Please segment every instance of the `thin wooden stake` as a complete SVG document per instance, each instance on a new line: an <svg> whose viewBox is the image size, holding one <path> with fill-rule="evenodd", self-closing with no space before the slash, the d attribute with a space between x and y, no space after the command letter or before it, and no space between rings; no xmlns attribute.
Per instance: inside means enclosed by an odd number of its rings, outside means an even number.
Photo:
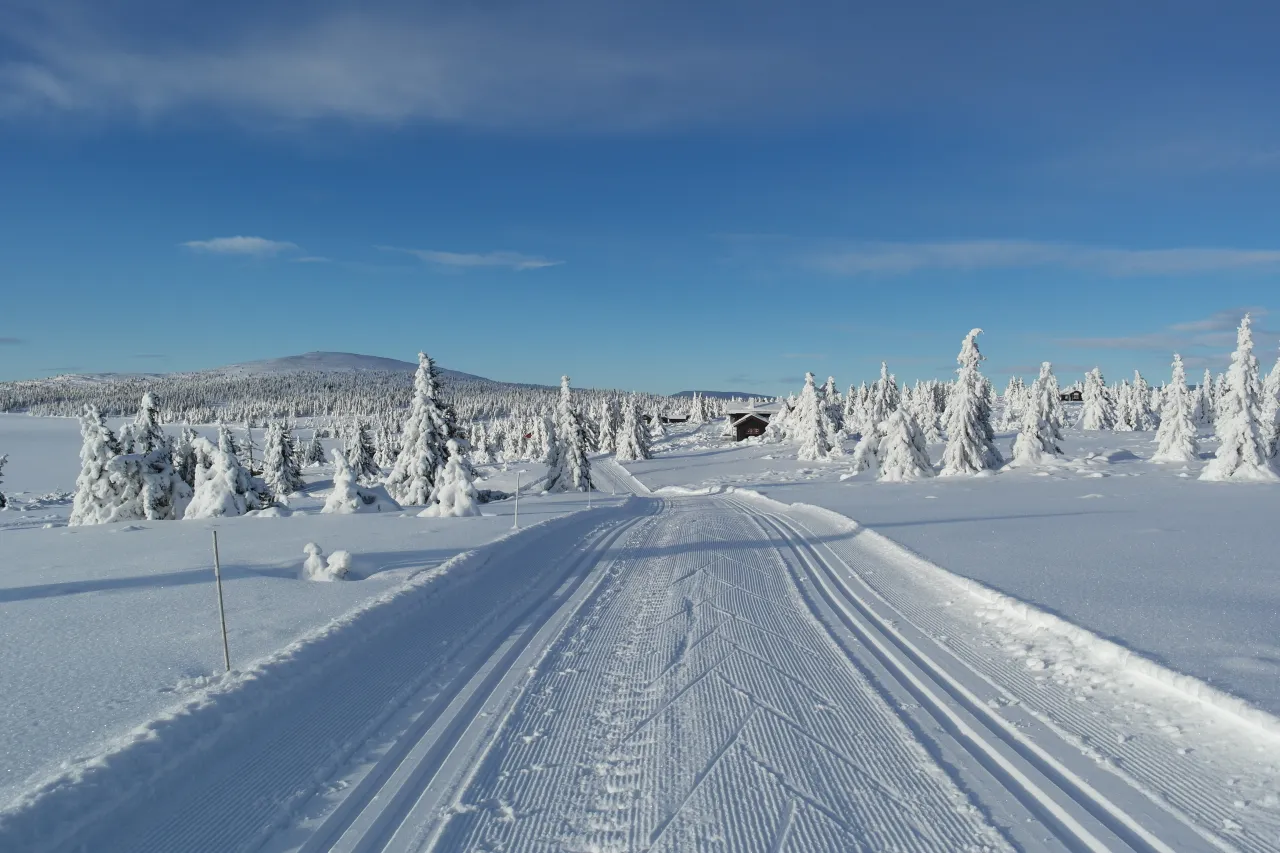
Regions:
<svg viewBox="0 0 1280 853"><path fill-rule="evenodd" d="M228 674L231 670L223 594L220 567L217 533L214 529L213 535L214 569L218 601L218 608L222 638L225 668Z"/></svg>

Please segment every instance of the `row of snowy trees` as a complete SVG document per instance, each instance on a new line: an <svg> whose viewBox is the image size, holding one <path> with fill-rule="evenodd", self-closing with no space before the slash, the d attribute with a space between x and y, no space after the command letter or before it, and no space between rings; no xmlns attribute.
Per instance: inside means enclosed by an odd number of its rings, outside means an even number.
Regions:
<svg viewBox="0 0 1280 853"><path fill-rule="evenodd" d="M995 444L992 414L997 395L978 367L983 359L977 345L978 328L966 335L958 357L957 379L952 383L918 382L914 389L901 388L882 362L880 378L869 386L850 387L842 402L832 378L819 388L809 373L799 396L781 402L780 411L771 418L763 440L795 442L800 460L819 460L843 455L842 438L858 438L853 457L854 471L875 470L880 480L902 481L935 475L926 445L946 439L938 475L981 474L1007 464ZM1263 381L1254 355L1250 317L1243 318L1231 367L1216 383L1207 371L1200 387L1188 388L1182 358L1175 353L1170 383L1154 389L1136 371L1134 381L1108 387L1096 368L1087 374L1081 388L1083 400L1077 426L1084 430L1157 430L1154 462L1188 462L1199 458L1198 426L1212 424L1222 445L1201 474L1203 480L1272 480L1280 476L1280 360ZM1005 391L1001 428L1017 430L1008 466L1035 466L1062 454L1061 443L1067 419L1060 386L1047 361L1031 386L1016 377Z"/></svg>

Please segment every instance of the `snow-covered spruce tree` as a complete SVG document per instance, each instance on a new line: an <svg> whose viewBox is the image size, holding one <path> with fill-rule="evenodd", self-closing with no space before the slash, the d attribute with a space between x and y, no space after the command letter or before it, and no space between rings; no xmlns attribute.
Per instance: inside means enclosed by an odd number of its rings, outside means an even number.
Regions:
<svg viewBox="0 0 1280 853"><path fill-rule="evenodd" d="M1172 381L1165 389L1160 423L1156 438L1157 449L1151 459L1152 462L1186 463L1198 459L1197 431L1193 418L1194 405L1191 393L1187 387L1184 367L1180 355L1175 353L1172 365Z"/></svg>
<svg viewBox="0 0 1280 853"><path fill-rule="evenodd" d="M805 377L805 384L800 395L794 415L794 437L798 444L797 459L804 461L823 460L833 454L833 447L830 441L830 432L825 407L819 398L812 373L808 372Z"/></svg>
<svg viewBox="0 0 1280 853"><path fill-rule="evenodd" d="M1250 316L1246 313L1238 329L1237 344L1224 388L1215 401L1217 416L1214 429L1222 442L1215 456L1201 472L1200 479L1210 481L1250 480L1269 481L1280 479L1280 475L1271 464L1260 427L1261 406L1257 359L1254 355Z"/></svg>
<svg viewBox="0 0 1280 853"><path fill-rule="evenodd" d="M1213 405L1213 382L1210 371L1206 368L1200 385L1195 390L1196 408L1194 412L1194 419L1198 426L1211 426L1214 418Z"/></svg>
<svg viewBox="0 0 1280 853"><path fill-rule="evenodd" d="M663 414L664 410L658 406L654 406L648 414L649 418L647 424L650 446L655 441L659 440L668 436L669 432L666 425L663 420ZM641 419L643 422L643 414Z"/></svg>
<svg viewBox="0 0 1280 853"><path fill-rule="evenodd" d="M1131 423L1134 430L1141 431L1147 431L1157 429L1159 424L1159 415L1151 408L1152 390L1139 371L1135 370L1134 375L1134 382L1131 388L1129 408Z"/></svg>
<svg viewBox="0 0 1280 853"><path fill-rule="evenodd" d="M115 436L107 426L105 419L94 406L86 404L81 419L82 448L80 452L81 470L77 478L73 507L68 524L74 526L108 523L115 520L116 509L120 500L120 485L114 482L108 467L109 462L121 453L121 448Z"/></svg>
<svg viewBox="0 0 1280 853"><path fill-rule="evenodd" d="M1280 451L1280 360L1279 358L1262 384L1261 428L1265 446L1268 451L1269 457L1275 459Z"/></svg>
<svg viewBox="0 0 1280 853"><path fill-rule="evenodd" d="M1114 386L1113 397L1115 401L1115 421L1114 430L1119 431L1131 431L1135 430L1132 406L1132 389L1127 381L1123 380Z"/></svg>
<svg viewBox="0 0 1280 853"><path fill-rule="evenodd" d="M762 437L762 442L775 443L785 441L792 431L792 424L795 416L794 412L795 402L793 397L784 401L781 397L778 401L778 411L770 417Z"/></svg>
<svg viewBox="0 0 1280 853"><path fill-rule="evenodd" d="M285 424L274 422L268 426L264 443L263 478L277 502L285 502L289 495L302 489L305 485L296 454L291 432Z"/></svg>
<svg viewBox="0 0 1280 853"><path fill-rule="evenodd" d="M827 420L831 425L832 433L829 439L833 445L838 445L842 436L841 434L844 428L843 407L843 399L836 385L834 378L830 375L823 389L822 397L826 412Z"/></svg>
<svg viewBox="0 0 1280 853"><path fill-rule="evenodd" d="M1057 379L1052 370L1051 362L1043 362L1037 382L1042 384L1042 393L1047 402L1049 434L1055 443L1062 441L1066 418L1065 410L1061 398L1061 390Z"/></svg>
<svg viewBox="0 0 1280 853"><path fill-rule="evenodd" d="M319 429L314 429L312 437L303 447L301 457L302 464L309 466L315 466L324 464L326 457L324 448L319 433Z"/></svg>
<svg viewBox="0 0 1280 853"><path fill-rule="evenodd" d="M878 480L882 482L908 482L935 475L927 450L923 434L913 415L903 407L891 413L879 430L884 434L879 440L876 452L878 467Z"/></svg>
<svg viewBox="0 0 1280 853"><path fill-rule="evenodd" d="M1087 373L1082 394L1083 399L1080 426L1082 430L1110 430L1116 427L1116 415L1114 405L1110 399L1100 370L1096 367Z"/></svg>
<svg viewBox="0 0 1280 853"><path fill-rule="evenodd" d="M1013 458L1010 466L1027 466L1041 464L1046 456L1059 456L1062 452L1057 442L1062 437L1054 426L1054 404L1059 402L1056 382L1053 378L1050 363L1046 362L1042 364L1040 375L1027 392L1019 426L1019 432L1013 443Z"/></svg>
<svg viewBox="0 0 1280 853"><path fill-rule="evenodd" d="M159 408L151 394L146 392L143 396L131 430L131 442L125 449L131 453L147 454L159 448L169 449L170 440L161 427L159 421Z"/></svg>
<svg viewBox="0 0 1280 853"><path fill-rule="evenodd" d="M697 392L693 392L689 406L689 423L695 425L702 425L705 421L704 414L704 410L702 405L701 394Z"/></svg>
<svg viewBox="0 0 1280 853"><path fill-rule="evenodd" d="M1013 376L1009 381L1002 398L1004 406L999 423L999 429L1006 430L1017 428L1022 423L1022 415L1027 403L1027 398L1025 386L1021 377Z"/></svg>
<svg viewBox="0 0 1280 853"><path fill-rule="evenodd" d="M648 431L644 423L639 401L632 397L623 408L622 421L617 433L615 459L620 462L641 460L651 458Z"/></svg>
<svg viewBox="0 0 1280 853"><path fill-rule="evenodd" d="M865 421L862 425L864 434L879 429L893 411L899 408L902 399L894 376L888 373L887 363L882 361L879 379L871 386L866 408Z"/></svg>
<svg viewBox="0 0 1280 853"><path fill-rule="evenodd" d="M385 483L390 496L402 505L424 505L429 501L438 471L446 462L450 429L447 411L438 399L438 370L433 359L420 351L418 368L415 375L414 392L409 414L403 425L400 453Z"/></svg>
<svg viewBox="0 0 1280 853"><path fill-rule="evenodd" d="M3 469L9 458L7 454L0 454L0 483L3 483ZM2 490L0 492L0 509L5 509L8 505L8 501Z"/></svg>
<svg viewBox="0 0 1280 853"><path fill-rule="evenodd" d="M382 475L375 459L376 453L367 423L362 420L358 420L351 425L348 432L345 449L347 459L358 480L371 482L375 481Z"/></svg>
<svg viewBox="0 0 1280 853"><path fill-rule="evenodd" d="M252 477L235 455L224 450L201 437L196 439L194 443L197 455L209 459L209 467L197 466L195 492L183 516L184 520L244 515L249 509L261 508L260 496L252 481Z"/></svg>
<svg viewBox="0 0 1280 853"><path fill-rule="evenodd" d="M464 463L464 451L461 444L455 439L451 439L447 442L448 460L437 479L430 505L420 513L418 517L460 517L481 515L479 507L479 495L473 483L473 477L469 466Z"/></svg>
<svg viewBox="0 0 1280 853"><path fill-rule="evenodd" d="M573 401L569 376L563 376L555 420L555 439L547 463L549 468L546 481L546 492L585 491L591 488L590 464L587 453L588 437L580 414Z"/></svg>
<svg viewBox="0 0 1280 853"><path fill-rule="evenodd" d="M973 474L1000 467L1003 460L992 442L993 432L990 420L991 412L986 393L987 384L979 370L980 361L984 358L979 351L976 339L983 330L975 328L964 338L957 361L960 366L957 371L957 378L946 415L947 442L943 457L941 476Z"/></svg>
<svg viewBox="0 0 1280 853"><path fill-rule="evenodd" d="M179 440L173 446L172 459L174 468L180 478L190 487L194 487L197 459L193 443L198 436L194 429L187 427L183 427Z"/></svg>
<svg viewBox="0 0 1280 853"><path fill-rule="evenodd" d="M397 511L403 508L390 497L382 486L361 487L358 483L356 475L350 466L343 451L336 448L331 451L335 470L333 488L320 512L326 514L345 514Z"/></svg>
<svg viewBox="0 0 1280 853"><path fill-rule="evenodd" d="M391 468L395 463L399 451L399 447L391 430L385 421L380 421L375 433L376 439L375 464L380 468ZM321 458L324 453L321 449Z"/></svg>

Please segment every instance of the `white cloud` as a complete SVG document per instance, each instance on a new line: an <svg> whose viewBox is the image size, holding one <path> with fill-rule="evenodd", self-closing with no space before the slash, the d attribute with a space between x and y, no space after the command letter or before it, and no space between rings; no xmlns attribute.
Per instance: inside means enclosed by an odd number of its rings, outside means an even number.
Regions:
<svg viewBox="0 0 1280 853"><path fill-rule="evenodd" d="M415 256L427 263L458 268L504 268L521 271L561 265L563 261L554 260L507 251L499 251L487 253L462 253L434 250L408 249L397 249L393 247L379 247L385 250L404 252Z"/></svg>
<svg viewBox="0 0 1280 853"><path fill-rule="evenodd" d="M299 249L296 244L284 241L276 241L254 236L234 236L184 242L181 245L194 251L207 253L261 257L265 257Z"/></svg>
<svg viewBox="0 0 1280 853"><path fill-rule="evenodd" d="M806 264L829 273L841 275L904 274L925 270L969 270L1025 268L1050 266L1086 270L1114 276L1144 276L1183 275L1236 270L1280 270L1280 250L1220 248L1120 249L1047 242L1008 240L970 241L918 243L867 243L844 249L814 253L803 259Z"/></svg>

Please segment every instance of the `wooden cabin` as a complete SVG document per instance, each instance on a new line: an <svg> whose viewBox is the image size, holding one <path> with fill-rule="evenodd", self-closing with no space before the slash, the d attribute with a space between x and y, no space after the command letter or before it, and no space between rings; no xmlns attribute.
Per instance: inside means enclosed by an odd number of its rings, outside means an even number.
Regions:
<svg viewBox="0 0 1280 853"><path fill-rule="evenodd" d="M727 414L726 438L731 438L735 441L741 441L747 438L763 435L772 415L778 412L783 404L773 403L731 409Z"/></svg>
<svg viewBox="0 0 1280 853"><path fill-rule="evenodd" d="M1060 401L1065 402L1082 402L1083 398L1081 390L1077 389L1075 390L1060 392Z"/></svg>

